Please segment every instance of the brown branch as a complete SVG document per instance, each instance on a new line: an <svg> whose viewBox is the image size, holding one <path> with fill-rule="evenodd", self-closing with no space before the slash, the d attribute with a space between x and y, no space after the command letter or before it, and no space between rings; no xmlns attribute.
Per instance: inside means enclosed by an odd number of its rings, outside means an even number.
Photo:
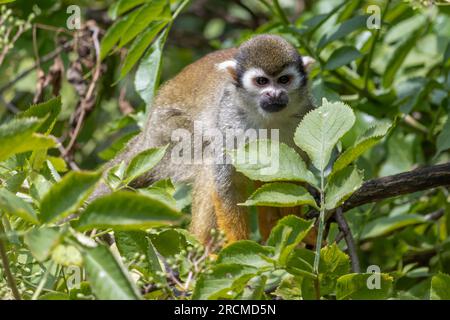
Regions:
<svg viewBox="0 0 450 320"><path fill-rule="evenodd" d="M357 250L354 239L348 224L343 214L342 208L340 207L336 209L335 215L335 219L343 235L347 245L347 251L350 257L352 268L353 273L360 273L360 268L359 259L357 254Z"/></svg>
<svg viewBox="0 0 450 320"><path fill-rule="evenodd" d="M367 181L343 204L343 210L344 212L356 207L369 203L400 195L412 193L437 187L450 185L450 162L444 164L428 166L405 172L398 174Z"/></svg>

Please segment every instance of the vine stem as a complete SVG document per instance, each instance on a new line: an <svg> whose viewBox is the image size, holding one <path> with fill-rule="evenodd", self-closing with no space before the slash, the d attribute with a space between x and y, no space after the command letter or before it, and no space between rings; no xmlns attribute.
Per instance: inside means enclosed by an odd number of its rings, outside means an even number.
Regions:
<svg viewBox="0 0 450 320"><path fill-rule="evenodd" d="M322 169L321 174L321 180L320 201L320 211L318 229L318 233L316 241L316 252L315 256L313 269L314 273L318 275L319 271L320 251L322 242L324 225L325 216L324 183L324 173Z"/></svg>
<svg viewBox="0 0 450 320"><path fill-rule="evenodd" d="M320 299L320 291L319 272L320 252L322 243L324 227L325 218L325 214L324 181L324 171L322 168L320 175L320 180L321 184L320 191L320 211L318 227L318 232L316 242L316 249L313 268L313 272L316 274L315 284L316 296L317 299Z"/></svg>
<svg viewBox="0 0 450 320"><path fill-rule="evenodd" d="M6 252L6 248L4 244L3 237L0 237L0 256L6 277L9 286L15 299L17 300L21 300L20 292L19 291L17 287L15 279L11 271L8 257ZM6 234L4 229L2 220L0 218L0 234L2 235Z"/></svg>

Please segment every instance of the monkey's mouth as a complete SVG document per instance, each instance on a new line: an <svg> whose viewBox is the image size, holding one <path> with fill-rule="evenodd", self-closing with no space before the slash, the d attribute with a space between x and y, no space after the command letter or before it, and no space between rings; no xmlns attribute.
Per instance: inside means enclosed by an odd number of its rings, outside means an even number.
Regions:
<svg viewBox="0 0 450 320"><path fill-rule="evenodd" d="M287 103L276 102L270 103L264 102L260 104L260 106L264 111L272 113L281 111L283 109L287 106Z"/></svg>

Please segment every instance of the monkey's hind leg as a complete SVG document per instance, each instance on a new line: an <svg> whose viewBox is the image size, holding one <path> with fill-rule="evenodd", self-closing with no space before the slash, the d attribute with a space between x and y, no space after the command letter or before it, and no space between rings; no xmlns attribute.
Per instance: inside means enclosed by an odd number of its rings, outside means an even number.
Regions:
<svg viewBox="0 0 450 320"><path fill-rule="evenodd" d="M210 238L212 229L217 229L217 223L212 196L212 191L214 188L211 178L206 170L201 170L195 179L195 180L192 192L192 218L190 227L190 231L197 237L199 241L205 244Z"/></svg>

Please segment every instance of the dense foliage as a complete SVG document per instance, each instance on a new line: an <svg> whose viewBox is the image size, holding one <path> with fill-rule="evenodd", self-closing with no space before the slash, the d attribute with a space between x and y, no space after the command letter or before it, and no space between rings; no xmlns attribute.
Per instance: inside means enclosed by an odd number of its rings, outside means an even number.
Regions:
<svg viewBox="0 0 450 320"><path fill-rule="evenodd" d="M242 0L238 1L204 0L114 0L67 2L63 1L0 0L0 265L0 298L5 299L364 299L450 299L450 197L448 187L442 186L358 206L342 214L342 205L367 180L408 171L420 166L450 162L450 7L446 1L321 0L317 1ZM154 167L164 157L166 147L143 150L128 164L120 163L102 177L101 163L113 158L142 127L159 84L202 55L216 49L232 47L259 33L277 33L292 42L302 54L316 59L308 77L317 108L304 117L292 139L312 161L308 166L295 150L283 144L279 145L279 171L272 175L259 175L266 162L249 165L235 162L236 169L251 179L265 182L243 205L251 208L252 238L225 246L224 234L212 229L210 242L203 246L187 231L190 215L190 186L164 180L131 192L129 185L133 180ZM299 207L299 216L287 216L280 220L265 243L260 240L255 210L258 206ZM87 199L102 178L115 191L86 204ZM350 227L354 248L341 223L343 216ZM316 246L305 240L316 229ZM248 144L243 152L251 154L255 149Z"/></svg>

